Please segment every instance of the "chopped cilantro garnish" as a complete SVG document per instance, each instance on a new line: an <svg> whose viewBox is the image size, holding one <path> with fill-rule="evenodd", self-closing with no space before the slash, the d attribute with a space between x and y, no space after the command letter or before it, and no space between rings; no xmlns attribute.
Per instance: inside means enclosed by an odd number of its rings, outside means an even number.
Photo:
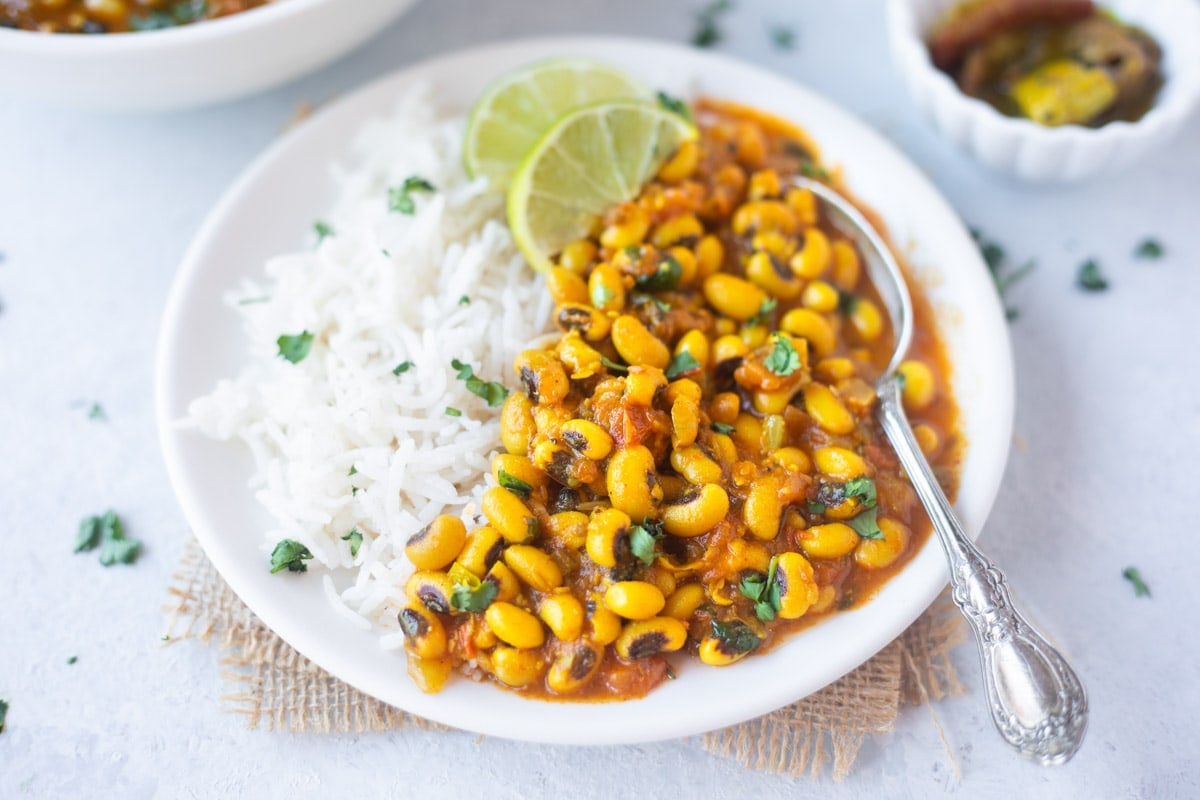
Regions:
<svg viewBox="0 0 1200 800"><path fill-rule="evenodd" d="M1131 566L1122 571L1122 576L1131 583L1135 592L1135 597L1151 597L1150 589L1141 576L1139 570L1135 567Z"/></svg>
<svg viewBox="0 0 1200 800"><path fill-rule="evenodd" d="M244 306L269 302L271 298L265 295L263 296L254 296L241 299L237 302L237 306Z"/></svg>
<svg viewBox="0 0 1200 800"><path fill-rule="evenodd" d="M415 201L412 196L412 192L435 192L435 187L427 180L418 176L410 176L404 180L401 186L390 188L388 194L389 210L408 215L415 214Z"/></svg>
<svg viewBox="0 0 1200 800"><path fill-rule="evenodd" d="M1101 274L1099 265L1096 259L1092 258L1081 264L1077 277L1077 285L1081 288L1088 291L1103 291L1109 288L1109 284L1103 275Z"/></svg>
<svg viewBox="0 0 1200 800"><path fill-rule="evenodd" d="M988 240L980 230L972 228L970 232L991 275L998 294L1005 308L1006 318L1011 321L1019 317L1019 310L1008 305L1006 296L1009 290L1019 281L1028 275L1037 265L1031 260L1015 270L1009 270L1007 266L1007 255L1005 249L996 242Z"/></svg>
<svg viewBox="0 0 1200 800"><path fill-rule="evenodd" d="M780 591L776 576L778 556L771 558L767 574L755 571L749 572L743 577L738 586L740 592L746 597L755 602L755 614L762 622L769 622L775 618L781 606Z"/></svg>
<svg viewBox="0 0 1200 800"><path fill-rule="evenodd" d="M447 406L444 410L445 415L452 417L461 417L463 412L459 409L451 406Z"/></svg>
<svg viewBox="0 0 1200 800"><path fill-rule="evenodd" d="M501 487L523 498L529 498L533 488L532 485L525 481L512 475L501 468L498 473L498 482Z"/></svg>
<svg viewBox="0 0 1200 800"><path fill-rule="evenodd" d="M875 482L871 478L858 477L846 482L844 487L845 496L849 498L858 498L863 508L869 508L877 505L877 494Z"/></svg>
<svg viewBox="0 0 1200 800"><path fill-rule="evenodd" d="M591 292L591 298L592 304L598 308L604 306L614 298L614 292L608 287L598 282Z"/></svg>
<svg viewBox="0 0 1200 800"><path fill-rule="evenodd" d="M482 613L495 599L499 590L498 584L490 580L481 581L470 574L471 582L456 583L451 593L450 602L451 607L456 610L469 613Z"/></svg>
<svg viewBox="0 0 1200 800"><path fill-rule="evenodd" d="M774 346L772 351L763 362L765 368L778 376L785 377L792 375L795 371L801 367L801 359L788 337L777 333L773 336Z"/></svg>
<svg viewBox="0 0 1200 800"><path fill-rule="evenodd" d="M601 364L610 371L619 374L626 374L628 371L628 366L623 365L613 361L601 355Z"/></svg>
<svg viewBox="0 0 1200 800"><path fill-rule="evenodd" d="M406 372L414 366L414 363L410 360L405 360L392 369L393 375L398 376Z"/></svg>
<svg viewBox="0 0 1200 800"><path fill-rule="evenodd" d="M464 381L468 391L485 400L489 407L497 407L503 404L509 392L503 385L495 381L485 382L474 374L473 368L457 359L452 359L451 365L457 372L457 378Z"/></svg>
<svg viewBox="0 0 1200 800"><path fill-rule="evenodd" d="M702 367L692 354L686 351L682 351L672 358L665 371L665 375L668 380L673 380L681 376L692 372Z"/></svg>
<svg viewBox="0 0 1200 800"><path fill-rule="evenodd" d="M77 662L78 658L77 656L71 656L66 660L67 665L73 665Z"/></svg>
<svg viewBox="0 0 1200 800"><path fill-rule="evenodd" d="M363 535L354 526L351 531L341 538L344 541L348 541L350 546L350 551L352 558L356 557L363 542Z"/></svg>
<svg viewBox="0 0 1200 800"><path fill-rule="evenodd" d="M470 300L469 296L464 294L458 300L458 305L469 305L471 301Z"/></svg>
<svg viewBox="0 0 1200 800"><path fill-rule="evenodd" d="M661 522L649 520L644 520L641 525L634 525L629 530L629 540L631 552L647 567L654 561L658 554L657 544L664 534Z"/></svg>
<svg viewBox="0 0 1200 800"><path fill-rule="evenodd" d="M766 324L770 316L778 306L778 299L769 297L762 302L758 310L745 324L750 327Z"/></svg>
<svg viewBox="0 0 1200 800"><path fill-rule="evenodd" d="M9 704L6 700L0 699L0 733L4 733L6 717L9 708Z"/></svg>
<svg viewBox="0 0 1200 800"><path fill-rule="evenodd" d="M713 422L710 425L711 430L719 434L730 435L736 430L734 426L725 423Z"/></svg>
<svg viewBox="0 0 1200 800"><path fill-rule="evenodd" d="M106 567L117 563L132 564L140 553L141 541L127 538L122 523L114 511L110 510L99 516L90 516L83 519L78 530L74 552L78 553L99 548L99 562Z"/></svg>
<svg viewBox="0 0 1200 800"><path fill-rule="evenodd" d="M1165 253L1163 246L1158 240L1151 238L1146 238L1137 247L1135 251L1135 256L1144 259L1160 259Z"/></svg>
<svg viewBox="0 0 1200 800"><path fill-rule="evenodd" d="M799 171L801 175L818 180L828 180L832 177L829 171L809 159L802 160L799 166Z"/></svg>
<svg viewBox="0 0 1200 800"><path fill-rule="evenodd" d="M692 38L692 44L697 47L706 48L714 45L723 37L717 25L717 20L719 16L731 10L733 6L732 0L715 0L699 11L696 15L698 26Z"/></svg>
<svg viewBox="0 0 1200 800"><path fill-rule="evenodd" d="M770 38L773 45L780 50L792 50L795 42L795 33L791 28L781 25L777 25L770 28Z"/></svg>
<svg viewBox="0 0 1200 800"><path fill-rule="evenodd" d="M103 407L98 403L91 403L87 416L91 420L104 420L107 418Z"/></svg>
<svg viewBox="0 0 1200 800"><path fill-rule="evenodd" d="M760 644L760 639L747 624L736 619L728 622L721 622L714 618L711 623L712 635L724 645L733 654L743 654L752 651Z"/></svg>
<svg viewBox="0 0 1200 800"><path fill-rule="evenodd" d="M871 506L845 522L863 538L870 539L885 539L877 521L877 507Z"/></svg>
<svg viewBox="0 0 1200 800"><path fill-rule="evenodd" d="M307 566L304 562L314 557L310 550L304 545L292 539L283 539L277 543L271 554L271 573L275 574L286 569L291 572L307 572Z"/></svg>
<svg viewBox="0 0 1200 800"><path fill-rule="evenodd" d="M314 335L306 330L299 334L293 335L282 335L277 339L278 355L293 364L300 362L310 353Z"/></svg>
<svg viewBox="0 0 1200 800"><path fill-rule="evenodd" d="M682 265L672 256L666 255L658 266L657 270L649 275L635 277L635 285L644 291L669 290L676 288L682 274Z"/></svg>
<svg viewBox="0 0 1200 800"><path fill-rule="evenodd" d="M664 91L657 91L657 98L659 105L668 111L677 114L690 122L692 119L692 114L687 104L683 101L670 95Z"/></svg>
<svg viewBox="0 0 1200 800"><path fill-rule="evenodd" d="M323 221L316 221L313 226L318 238L318 243L330 236L334 234L334 229L327 223Z"/></svg>
<svg viewBox="0 0 1200 800"><path fill-rule="evenodd" d="M808 511L810 515L822 515L826 512L827 508L824 503L817 501L811 501L811 500L806 503Z"/></svg>

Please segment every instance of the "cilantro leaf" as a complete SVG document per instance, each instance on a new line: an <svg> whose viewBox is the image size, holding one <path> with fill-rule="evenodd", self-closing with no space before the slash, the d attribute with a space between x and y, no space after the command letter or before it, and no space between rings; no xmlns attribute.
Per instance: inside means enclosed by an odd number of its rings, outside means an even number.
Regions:
<svg viewBox="0 0 1200 800"><path fill-rule="evenodd" d="M781 606L779 585L776 579L778 556L774 556L770 561L768 571L765 575L761 572L753 571L746 574L738 584L739 591L746 597L755 602L754 610L757 617L764 622L772 621L776 616Z"/></svg>
<svg viewBox="0 0 1200 800"><path fill-rule="evenodd" d="M629 533L630 548L634 556L645 565L650 566L658 555L657 544L663 533L661 523L646 520L640 525L635 525L630 528Z"/></svg>
<svg viewBox="0 0 1200 800"><path fill-rule="evenodd" d="M91 420L104 420L108 418L101 404L93 402L90 407L87 416Z"/></svg>
<svg viewBox="0 0 1200 800"><path fill-rule="evenodd" d="M728 622L722 622L714 618L711 623L712 635L726 648L732 653L739 654L747 653L755 649L760 643L760 639L747 624L736 619Z"/></svg>
<svg viewBox="0 0 1200 800"><path fill-rule="evenodd" d="M1007 292L1018 282L1032 272L1036 265L1032 259L1016 270L1007 270L1007 254L1005 248L996 242L988 240L979 228L971 228L970 233L978 248L992 277L998 294L1005 307L1006 317L1010 321L1019 317L1019 311L1014 307L1009 306L1006 301Z"/></svg>
<svg viewBox="0 0 1200 800"><path fill-rule="evenodd" d="M350 545L350 551L352 558L356 557L363 542L363 535L354 526L351 531L341 538L344 541L348 541Z"/></svg>
<svg viewBox="0 0 1200 800"><path fill-rule="evenodd" d="M469 296L464 294L458 300L458 305L469 305L471 301L470 300Z"/></svg>
<svg viewBox="0 0 1200 800"><path fill-rule="evenodd" d="M723 37L717 25L718 17L732 9L733 4L731 0L715 0L706 6L696 15L698 26L692 38L692 44L697 47L704 48L713 46Z"/></svg>
<svg viewBox="0 0 1200 800"><path fill-rule="evenodd" d="M801 175L818 180L822 180L827 181L831 178L831 174L828 170L809 159L803 159L799 166L799 171Z"/></svg>
<svg viewBox="0 0 1200 800"><path fill-rule="evenodd" d="M277 543L271 554L271 573L274 574L285 570L302 573L307 571L307 566L304 562L314 557L310 550L304 545L292 539L283 539Z"/></svg>
<svg viewBox="0 0 1200 800"><path fill-rule="evenodd" d="M876 484L872 479L864 477L858 477L844 483L844 490L846 498L859 498L861 505L865 508L875 507L877 503L877 495Z"/></svg>
<svg viewBox="0 0 1200 800"><path fill-rule="evenodd" d="M864 510L851 519L846 520L846 524L856 531L862 538L880 540L885 538L877 522L877 507L873 506Z"/></svg>
<svg viewBox="0 0 1200 800"><path fill-rule="evenodd" d="M66 660L67 665L73 665L77 663L78 657L73 655L73 656L68 657L67 662Z"/></svg>
<svg viewBox="0 0 1200 800"><path fill-rule="evenodd" d="M590 294L591 303L598 308L604 306L614 298L614 292L608 287L597 281Z"/></svg>
<svg viewBox="0 0 1200 800"><path fill-rule="evenodd" d="M334 230L330 224L319 220L314 223L314 229L318 238L318 243L322 241L326 238L334 234Z"/></svg>
<svg viewBox="0 0 1200 800"><path fill-rule="evenodd" d="M0 701L0 733L4 733L6 717L9 708L9 703L1 698Z"/></svg>
<svg viewBox="0 0 1200 800"><path fill-rule="evenodd" d="M779 50L793 50L795 39L795 32L790 28L782 25L778 25L770 28L770 36L772 44Z"/></svg>
<svg viewBox="0 0 1200 800"><path fill-rule="evenodd" d="M501 468L498 473L498 482L501 487L517 495L522 498L528 498L532 491L532 485L525 481L514 476Z"/></svg>
<svg viewBox="0 0 1200 800"><path fill-rule="evenodd" d="M461 417L463 412L459 409L451 406L447 406L444 410L445 415L452 417Z"/></svg>
<svg viewBox="0 0 1200 800"><path fill-rule="evenodd" d="M763 301L758 310L746 323L747 326L752 327L765 324L774 310L777 308L778 302L777 298L769 297Z"/></svg>
<svg viewBox="0 0 1200 800"><path fill-rule="evenodd" d="M486 401L489 407L497 407L503 404L509 393L503 385L497 382L486 382L476 376L471 366L455 358L451 362L452 368L456 370L456 377L465 382L467 390Z"/></svg>
<svg viewBox="0 0 1200 800"><path fill-rule="evenodd" d="M617 374L624 374L628 373L628 366L619 364L606 357L602 356L601 361L602 365L608 369L608 370Z"/></svg>
<svg viewBox="0 0 1200 800"><path fill-rule="evenodd" d="M682 266L673 256L667 255L659 264L657 270L649 275L642 275L635 278L635 285L640 289L647 291L670 290L676 287L682 275Z"/></svg>
<svg viewBox="0 0 1200 800"><path fill-rule="evenodd" d="M776 375L783 377L790 376L801 367L801 359L788 337L777 333L773 336L774 348L764 361L765 368Z"/></svg>
<svg viewBox="0 0 1200 800"><path fill-rule="evenodd" d="M736 429L733 425L717 422L712 422L710 425L710 429L719 434L729 435L733 433Z"/></svg>
<svg viewBox="0 0 1200 800"><path fill-rule="evenodd" d="M277 339L278 355L293 364L300 362L309 355L314 337L309 331L305 330L301 333L294 335L282 335Z"/></svg>
<svg viewBox="0 0 1200 800"><path fill-rule="evenodd" d="M1108 280L1102 275L1097 259L1091 258L1086 261L1080 266L1076 282L1079 287L1088 291L1103 291L1109 288Z"/></svg>
<svg viewBox="0 0 1200 800"><path fill-rule="evenodd" d="M410 360L405 360L392 369L392 375L398 376L406 372L414 366L414 362Z"/></svg>
<svg viewBox="0 0 1200 800"><path fill-rule="evenodd" d="M408 215L415 214L415 201L411 194L415 192L431 192L436 191L434 186L425 179L414 175L405 179L401 186L388 189L388 204L389 210Z"/></svg>
<svg viewBox="0 0 1200 800"><path fill-rule="evenodd" d="M78 553L99 548L99 562L106 567L117 563L132 564L140 553L141 541L127 538L122 523L114 511L108 510L103 515L86 517L81 521L76 540L74 552Z"/></svg>
<svg viewBox="0 0 1200 800"><path fill-rule="evenodd" d="M1131 583L1135 592L1135 597L1151 597L1150 589L1141 576L1139 570L1135 567L1131 566L1122 571L1122 576Z"/></svg>
<svg viewBox="0 0 1200 800"><path fill-rule="evenodd" d="M690 373L701 368L700 364L690 352L682 351L673 357L665 371L665 375L668 380L674 380L682 375Z"/></svg>
<svg viewBox="0 0 1200 800"><path fill-rule="evenodd" d="M817 501L811 501L807 501L807 509L810 515L821 515L826 512L827 508L825 504Z"/></svg>
<svg viewBox="0 0 1200 800"><path fill-rule="evenodd" d="M474 587L465 583L457 583L451 592L450 605L456 610L469 613L481 613L495 600L499 589L498 584L490 580L479 581Z"/></svg>
<svg viewBox="0 0 1200 800"><path fill-rule="evenodd" d="M664 91L657 91L657 100L660 106L666 110L676 114L691 122L692 120L692 114L687 104L683 101L670 95Z"/></svg>
<svg viewBox="0 0 1200 800"><path fill-rule="evenodd" d="M1137 247L1135 251L1135 256L1144 259L1158 259L1162 257L1165 251L1163 246L1158 240L1151 238L1146 238Z"/></svg>

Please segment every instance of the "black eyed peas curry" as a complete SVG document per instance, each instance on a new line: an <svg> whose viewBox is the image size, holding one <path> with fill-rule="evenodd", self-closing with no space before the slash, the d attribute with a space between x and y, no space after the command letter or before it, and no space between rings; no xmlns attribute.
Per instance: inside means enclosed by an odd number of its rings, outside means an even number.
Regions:
<svg viewBox="0 0 1200 800"><path fill-rule="evenodd" d="M891 354L893 332L853 244L826 224L811 193L788 185L797 172L822 175L805 134L780 120L731 104L702 100L693 111L702 136L680 148L635 200L611 209L594 235L566 246L546 278L561 336L553 348L522 352L513 366L524 391L511 393L501 410L502 451L492 463L496 485L483 494L481 525L470 530L456 517L442 516L410 539L406 552L417 569L405 587L409 603L400 613L411 677L425 691L437 692L455 669L529 694L557 699L616 700L643 696L673 674L668 659L691 656L718 667L767 649L790 632L866 599L903 565L928 534L929 523L873 416L875 382ZM916 341L902 369L904 401L922 448L953 497L961 448L946 362L929 308L917 292Z"/></svg>
<svg viewBox="0 0 1200 800"><path fill-rule="evenodd" d="M0 0L0 27L56 33L102 33L157 30L228 15L265 5L273 0Z"/></svg>

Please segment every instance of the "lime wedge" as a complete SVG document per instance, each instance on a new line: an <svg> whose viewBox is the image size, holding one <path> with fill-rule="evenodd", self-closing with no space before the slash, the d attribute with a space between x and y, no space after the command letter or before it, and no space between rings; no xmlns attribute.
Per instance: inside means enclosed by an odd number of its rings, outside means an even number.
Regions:
<svg viewBox="0 0 1200 800"><path fill-rule="evenodd" d="M464 165L470 177L485 176L495 191L505 191L519 163L548 128L565 113L579 107L603 101L649 97L648 91L615 68L602 62L584 58L557 58L530 65L503 76L488 88L472 109L464 141Z"/></svg>
<svg viewBox="0 0 1200 800"><path fill-rule="evenodd" d="M609 207L635 198L646 183L683 142L698 138L696 128L680 115L645 101L623 100L596 104L571 111L556 122L534 146L515 172L507 197L508 222L516 243L535 270L543 271L552 266L550 258L572 241L588 234L597 220Z"/></svg>

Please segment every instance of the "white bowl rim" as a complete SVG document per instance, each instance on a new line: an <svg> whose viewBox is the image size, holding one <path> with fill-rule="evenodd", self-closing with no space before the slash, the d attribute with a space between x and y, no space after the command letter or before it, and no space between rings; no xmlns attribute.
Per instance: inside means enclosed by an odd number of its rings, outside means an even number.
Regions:
<svg viewBox="0 0 1200 800"><path fill-rule="evenodd" d="M224 16L157 30L116 32L98 34L52 33L0 27L0 49L62 57L85 56L110 53L115 50L126 52L150 52L194 44L200 44L273 24L283 19L301 14L310 8L348 0L275 0L265 5Z"/></svg>
<svg viewBox="0 0 1200 800"><path fill-rule="evenodd" d="M933 535L899 574L868 602L788 639L764 657L738 663L744 683L723 701L718 714L692 696L671 693L685 681L669 682L641 700L618 703L558 703L533 701L489 686L456 682L490 691L482 706L442 703L443 695L421 695L410 687L394 690L365 685L369 670L347 654L333 651L306 622L287 617L275 587L266 589L256 566L253 579L241 579L251 568L237 561L219 533L206 528L202 492L188 481L188 466L182 458L185 434L176 425L174 373L183 368L175 357L189 291L201 275L206 251L246 192L320 122L369 99L377 105L393 97L398 87L469 59L509 60L515 66L555 55L636 53L684 62L703 61L706 69L725 70L779 85L807 98L811 115L828 114L891 159L915 194L926 194L930 206L948 223L958 259L955 265L980 303L971 312L997 335L981 346L997 393L988 396L988 425L1004 445L978 466L979 484L966 528L977 537L996 498L1008 456L1014 412L1014 380L1011 348L1001 306L981 258L961 221L930 180L897 149L857 118L792 79L721 54L647 38L591 36L571 37L549 36L471 47L423 61L382 77L337 100L275 141L238 177L206 218L182 261L165 306L156 355L156 419L163 455L175 494L198 539L214 565L247 606L301 654L356 688L422 717L465 730L519 740L572 745L623 744L661 740L697 734L753 718L813 693L863 663L909 626L944 588L947 576L945 560ZM867 623L876 629L871 637L859 636L808 672L804 688L754 680L764 674L779 679L778 664L788 650L809 639L809 650L834 635L838 618L848 625ZM659 710L673 703L674 714L650 714L642 708ZM686 663L680 672L698 667Z"/></svg>
<svg viewBox="0 0 1200 800"><path fill-rule="evenodd" d="M946 98L962 107L977 121L1029 139L1047 143L1068 141L1088 145L1110 141L1123 141L1144 136L1175 124L1176 120L1189 114L1200 96L1200 79L1191 75L1190 90L1173 93L1162 103L1157 102L1143 117L1135 122L1120 120L1095 128L1078 125L1047 127L1024 118L1006 116L981 99L965 95L949 76L933 64L922 32L918 28L910 0L889 0L888 5L893 44L905 48L910 63L919 65L923 78L932 83L941 98ZM1200 5L1191 2L1178 4L1189 12L1200 26Z"/></svg>

